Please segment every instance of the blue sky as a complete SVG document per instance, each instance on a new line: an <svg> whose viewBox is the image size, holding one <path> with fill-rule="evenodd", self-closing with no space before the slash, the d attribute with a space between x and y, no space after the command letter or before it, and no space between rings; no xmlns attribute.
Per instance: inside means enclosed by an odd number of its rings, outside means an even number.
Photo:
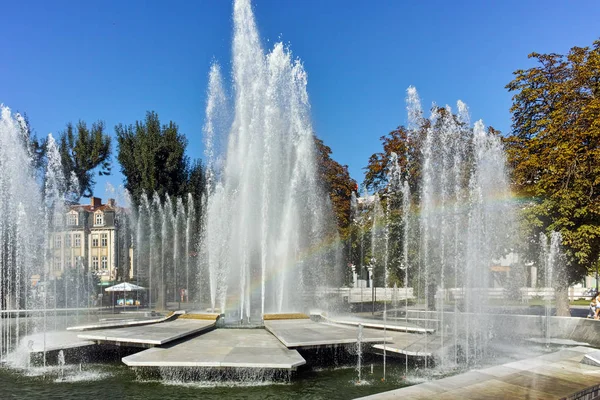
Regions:
<svg viewBox="0 0 600 400"><path fill-rule="evenodd" d="M308 74L314 126L318 135L331 147L336 160L349 166L351 175L360 182L369 156L381 149L379 137L406 122L405 91L410 84L416 86L426 109L433 102L454 105L459 98L469 104L472 120L479 119L505 132L510 130L510 95L503 87L510 81L514 70L532 66L526 55L532 51L566 53L571 46L587 46L600 36L600 3L596 0L566 1L426 1L254 0L254 10L265 48L280 40L290 44L294 55L302 59ZM68 121L104 121L113 136L116 123L132 123L143 118L147 110L155 110L163 122L175 121L189 140L188 152L191 158L202 157L202 131L208 70L212 59L218 60L226 71L230 70L231 2L223 0L199 1L25 1L3 3L0 14L0 35L3 44L0 53L0 101L15 111L26 112L38 135L60 132ZM118 185L123 181L116 161L109 182ZM105 197L105 178L99 178L95 194Z"/></svg>

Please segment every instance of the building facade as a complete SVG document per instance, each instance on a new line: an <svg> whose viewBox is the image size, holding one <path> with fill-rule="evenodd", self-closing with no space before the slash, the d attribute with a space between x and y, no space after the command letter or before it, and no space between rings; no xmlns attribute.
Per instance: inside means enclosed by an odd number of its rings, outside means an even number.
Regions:
<svg viewBox="0 0 600 400"><path fill-rule="evenodd" d="M132 249L125 243L119 243L119 238L126 241L127 235L119 232L119 218L128 218L127 210L116 205L114 199L109 199L104 205L99 197L91 197L89 205L78 204L70 206L62 223L63 229L53 233L50 240L52 258L51 275L55 277L61 276L65 270L72 268L82 268L86 266L91 271L95 272L102 282L116 281L118 267L124 272L122 278L130 278L132 273ZM119 249L126 252L128 254L119 254Z"/></svg>

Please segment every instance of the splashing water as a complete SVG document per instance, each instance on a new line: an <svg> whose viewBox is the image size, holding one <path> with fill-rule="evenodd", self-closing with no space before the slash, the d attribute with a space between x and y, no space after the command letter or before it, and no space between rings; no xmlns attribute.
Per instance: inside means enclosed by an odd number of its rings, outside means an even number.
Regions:
<svg viewBox="0 0 600 400"><path fill-rule="evenodd" d="M234 14L232 111L223 110L227 105L219 66L211 67L205 131L209 171L207 206L202 252L208 261L211 303L213 309L219 308L233 319L243 320L258 319L266 312L301 311L314 304L314 289L333 282L333 268L326 266L334 251L326 246L327 236L335 233L330 206L318 181L317 166L307 90L307 75L302 65L281 42L268 53L262 47L249 0L237 0L234 4ZM218 154L216 144L226 138L227 145L223 154ZM222 115L232 115L230 122L220 119Z"/></svg>

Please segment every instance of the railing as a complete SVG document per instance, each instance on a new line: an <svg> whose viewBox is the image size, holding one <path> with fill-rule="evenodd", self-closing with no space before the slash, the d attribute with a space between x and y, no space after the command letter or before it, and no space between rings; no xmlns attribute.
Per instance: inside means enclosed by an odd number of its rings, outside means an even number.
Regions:
<svg viewBox="0 0 600 400"><path fill-rule="evenodd" d="M413 288L388 288L378 287L376 288L341 288L325 289L319 290L319 293L340 296L346 303L357 303L377 301L403 301L407 298L414 299Z"/></svg>
<svg viewBox="0 0 600 400"><path fill-rule="evenodd" d="M519 288L519 294L520 300L524 302L536 298L546 299L550 298L554 298L555 292L555 288ZM482 297L489 299L506 299L509 295L509 290L504 288L472 288L467 291L473 295ZM467 290L462 288L450 288L443 291L437 291L437 297L444 296L444 299L451 301L464 299ZM586 297L582 295L581 297Z"/></svg>

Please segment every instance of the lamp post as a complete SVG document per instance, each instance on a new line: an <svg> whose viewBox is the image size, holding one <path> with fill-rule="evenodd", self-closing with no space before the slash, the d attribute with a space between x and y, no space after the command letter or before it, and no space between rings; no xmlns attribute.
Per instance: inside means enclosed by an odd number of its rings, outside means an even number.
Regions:
<svg viewBox="0 0 600 400"><path fill-rule="evenodd" d="M369 275L369 283L371 287L372 293L372 315L374 315L375 303L375 294L374 277L374 273L373 273L376 260L374 257L370 259L370 263L367 267Z"/></svg>
<svg viewBox="0 0 600 400"><path fill-rule="evenodd" d="M598 264L600 264L600 260L599 260L597 261L596 262L596 296L598 293Z"/></svg>
<svg viewBox="0 0 600 400"><path fill-rule="evenodd" d="M357 287L357 280L356 267L354 264L350 263L348 265L350 268L352 272L352 287L355 288Z"/></svg>
<svg viewBox="0 0 600 400"><path fill-rule="evenodd" d="M119 260L118 248L119 249L118 237L119 221L117 216L115 216L114 225L114 247L113 251L114 263L113 262L114 268L111 274L112 281L114 286L116 282ZM124 307L123 308L124 311L126 308L126 295L124 291L123 296L124 296L123 303ZM114 290L112 299L113 303L113 313L115 313L115 307Z"/></svg>

